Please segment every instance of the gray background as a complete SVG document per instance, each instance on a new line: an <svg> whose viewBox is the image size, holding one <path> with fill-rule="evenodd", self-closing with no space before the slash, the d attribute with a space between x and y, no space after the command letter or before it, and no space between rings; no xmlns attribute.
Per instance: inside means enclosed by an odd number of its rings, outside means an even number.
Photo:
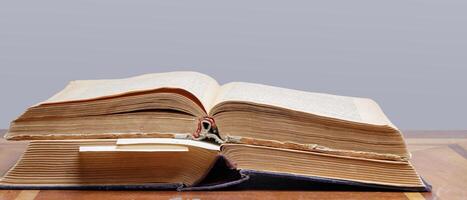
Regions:
<svg viewBox="0 0 467 200"><path fill-rule="evenodd" d="M394 123L404 129L466 129L467 95L465 90L467 69L467 0L401 0L385 1L363 0L340 1L170 1L98 1L0 1L0 84L1 100L0 127L7 128L9 122L29 106L46 99L63 88L68 81L76 79L119 78L146 73L179 70L194 70L211 75L221 83L232 81L246 81L317 92L323 92L344 95L369 97L375 99Z"/></svg>

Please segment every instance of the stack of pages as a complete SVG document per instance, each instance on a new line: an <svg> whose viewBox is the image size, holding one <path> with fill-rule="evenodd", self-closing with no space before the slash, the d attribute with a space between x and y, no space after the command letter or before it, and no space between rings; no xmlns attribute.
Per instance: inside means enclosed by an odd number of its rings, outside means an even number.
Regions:
<svg viewBox="0 0 467 200"><path fill-rule="evenodd" d="M254 185L253 177L286 178L312 184L319 182L413 191L425 191L430 189L417 173L410 162L410 156L400 130L390 122L376 103L370 99L306 92L251 83L235 82L220 85L211 77L195 72L171 72L167 73L149 74L124 79L72 81L61 91L47 100L29 108L11 124L9 131L5 136L7 140L31 140L26 151L18 161L0 180L0 188L96 188L175 189L184 190L221 188L250 183Z"/></svg>

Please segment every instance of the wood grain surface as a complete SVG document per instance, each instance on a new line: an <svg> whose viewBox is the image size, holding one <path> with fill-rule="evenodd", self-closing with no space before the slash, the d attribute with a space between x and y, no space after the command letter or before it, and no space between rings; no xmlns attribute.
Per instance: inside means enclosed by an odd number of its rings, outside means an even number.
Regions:
<svg viewBox="0 0 467 200"><path fill-rule="evenodd" d="M169 199L173 200L218 199L360 199L364 200L381 199L406 199L410 200L429 199L444 199L448 200L463 199L467 199L467 131L404 131L404 135L407 140L408 146L413 156L412 162L420 175L424 177L433 187L433 191L421 193L415 192L378 192L356 191L279 191L259 190L192 192L160 191L95 191L73 190L0 190L0 200L48 200L79 199L100 199L104 200L111 199ZM25 149L26 142L8 142L0 138L0 174L4 174L15 162ZM6 130L0 130L1 137Z"/></svg>

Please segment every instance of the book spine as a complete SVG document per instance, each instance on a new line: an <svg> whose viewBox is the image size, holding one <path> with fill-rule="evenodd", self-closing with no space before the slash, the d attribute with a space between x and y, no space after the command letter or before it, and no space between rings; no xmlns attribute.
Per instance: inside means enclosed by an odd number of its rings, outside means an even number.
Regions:
<svg viewBox="0 0 467 200"><path fill-rule="evenodd" d="M195 140L206 140L211 139L220 144L224 143L224 141L219 137L217 126L214 119L211 117L207 117L207 116L199 119L196 131L192 134L192 138Z"/></svg>

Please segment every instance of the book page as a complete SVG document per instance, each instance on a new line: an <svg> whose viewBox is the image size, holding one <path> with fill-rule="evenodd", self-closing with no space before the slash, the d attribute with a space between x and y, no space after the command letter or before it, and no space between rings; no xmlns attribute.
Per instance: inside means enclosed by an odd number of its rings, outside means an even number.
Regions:
<svg viewBox="0 0 467 200"><path fill-rule="evenodd" d="M207 142L188 139L184 139L164 138L119 138L121 139L117 139L117 143L116 143L120 148L123 146L132 146L137 147L141 145L171 145L192 146L207 149L209 150L220 151L220 146L218 145Z"/></svg>
<svg viewBox="0 0 467 200"><path fill-rule="evenodd" d="M370 99L364 98L354 98L354 102L358 110L363 122L371 124L386 125L387 125L395 129L398 129L387 117L379 106L376 102Z"/></svg>
<svg viewBox="0 0 467 200"><path fill-rule="evenodd" d="M209 108L211 103L220 87L216 80L204 74L193 72L168 72L166 73L161 73L147 74L128 78L118 79L92 80L79 80L70 82L63 90L44 102L41 103L53 103L82 100L87 100L124 94L126 93L151 90L163 88L177 88L185 90L196 96L201 102L205 108Z"/></svg>
<svg viewBox="0 0 467 200"><path fill-rule="evenodd" d="M114 145L94 146L80 146L79 148L79 152L82 153L88 152L92 153L107 152L188 152L189 148L185 146L175 145L160 145L154 144L156 145L134 145L122 147Z"/></svg>
<svg viewBox="0 0 467 200"><path fill-rule="evenodd" d="M373 107L377 104L366 103L372 101L367 99L334 95L301 91L259 84L239 82L232 82L222 86L214 103L215 105L226 101L236 101L249 102L274 106L321 116L356 122L380 125L388 125L390 123L379 108Z"/></svg>

